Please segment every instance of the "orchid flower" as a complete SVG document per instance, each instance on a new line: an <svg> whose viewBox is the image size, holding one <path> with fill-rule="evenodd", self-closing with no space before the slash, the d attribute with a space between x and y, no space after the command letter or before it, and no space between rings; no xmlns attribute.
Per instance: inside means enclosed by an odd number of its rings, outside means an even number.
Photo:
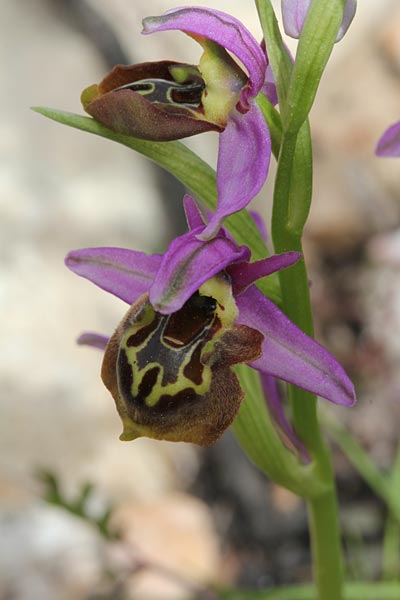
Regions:
<svg viewBox="0 0 400 600"><path fill-rule="evenodd" d="M284 30L287 35L296 39L300 37L307 15L312 0L281 0L281 6ZM341 40L347 31L355 15L357 6L357 0L347 0L346 3L341 24L336 38L336 42Z"/></svg>
<svg viewBox="0 0 400 600"><path fill-rule="evenodd" d="M102 369L103 381L113 396L123 423L122 440L130 440L142 436L173 441L187 441L206 446L213 443L234 420L244 394L230 366L239 363L247 363L262 373L297 385L338 404L350 406L355 402L353 385L340 365L324 348L301 331L267 298L254 285L255 281L276 271L289 267L302 257L298 252L290 252L250 263L250 250L245 246L239 246L222 227L212 239L204 241L198 237L207 226L199 209L191 197L187 196L184 203L190 231L173 240L164 254L147 255L137 251L115 248L89 248L69 252L65 263L71 270L128 303L130 307L111 338L88 333L82 335L79 341L105 350Z"/></svg>
<svg viewBox="0 0 400 600"><path fill-rule="evenodd" d="M375 151L376 155L382 157L400 157L400 121L399 121L389 127L384 133L379 140Z"/></svg>
<svg viewBox="0 0 400 600"><path fill-rule="evenodd" d="M202 233L203 239L210 238L217 232L226 216L244 208L260 190L267 176L271 151L271 142L268 128L260 109L254 100L261 90L276 104L276 92L266 54L244 25L230 15L210 8L189 7L170 10L160 17L148 17L143 20L143 34L179 29L192 37L203 47L203 53L198 66L166 61L128 66L117 65L101 82L83 90L82 101L85 110L98 121L116 132L149 140L164 141L178 139L211 130L220 132L217 166L218 203L216 212ZM241 63L247 72L228 53L232 53Z"/></svg>

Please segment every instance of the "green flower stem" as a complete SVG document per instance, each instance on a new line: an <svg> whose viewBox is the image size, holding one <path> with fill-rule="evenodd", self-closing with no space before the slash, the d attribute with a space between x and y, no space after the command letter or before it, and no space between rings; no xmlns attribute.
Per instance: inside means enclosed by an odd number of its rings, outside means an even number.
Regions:
<svg viewBox="0 0 400 600"><path fill-rule="evenodd" d="M315 396L294 386L289 386L289 396L291 404L293 421L296 432L306 445L314 461L315 477L326 485L326 491L318 497L308 497L311 540L315 579L319 600L338 600L342 597L343 571L337 504L333 470L329 451L321 435L317 417ZM276 252L292 250L302 251L301 237L302 229L308 214L311 192L311 184L308 180L311 176L311 144L306 143L309 136L308 126L306 122L302 127L299 137L284 133L279 158L275 185L272 224L272 236ZM303 259L287 272L282 270L279 274L284 312L308 335L313 336L313 323L306 266ZM304 153L304 149L308 147L309 151Z"/></svg>
<svg viewBox="0 0 400 600"><path fill-rule="evenodd" d="M309 213L312 188L312 154L309 128L307 118L323 71L333 46L343 12L344 0L313 0L299 44L294 66L290 63L279 32L270 0L256 0L267 49L277 86L283 129L275 184L272 223L272 237L276 253L293 250L302 252L302 232ZM321 435L316 412L316 398L311 394L293 386L288 386L294 427L300 438L304 441L314 460L314 475L324 486L325 491L317 496L308 497L311 539L317 596L321 600L341 600L343 587L343 571L336 492L330 453ZM288 317L309 335L313 336L313 323L306 265L302 260L286 272L279 272L283 308Z"/></svg>
<svg viewBox="0 0 400 600"><path fill-rule="evenodd" d="M400 579L400 556L399 549L400 527L398 521L390 511L386 520L384 533L382 559L382 579L386 581L394 581Z"/></svg>
<svg viewBox="0 0 400 600"><path fill-rule="evenodd" d="M338 508L334 478L330 454L326 449L323 457L321 451L316 462L320 472L331 486L324 495L308 500L312 554L315 585L318 592L318 600L341 600L343 592L343 569L342 552L339 529Z"/></svg>
<svg viewBox="0 0 400 600"><path fill-rule="evenodd" d="M303 183L304 173L308 172L311 179L311 172L308 159L310 152L305 155L305 161L300 158L296 152L297 140L295 136L283 136L276 177L272 221L272 237L276 252L285 252L291 250L302 252L301 236L302 232L302 222L307 218L311 185ZM313 325L307 273L304 260L301 260L288 271L281 271L279 275L284 312L308 335L313 336ZM291 386L291 403L294 423L296 431L312 453L320 449L321 444L316 412L316 400L312 394ZM296 190L297 198L304 198L303 204L306 208L303 215L293 215L291 200L293 196L292 190ZM303 162L304 170L298 168L294 171L294 162ZM300 174L301 180L298 187L296 184Z"/></svg>
<svg viewBox="0 0 400 600"><path fill-rule="evenodd" d="M389 512L385 526L383 543L382 566L382 578L387 581L400 580L400 511L396 510L400 503L398 499L400 487L400 443L399 443L395 460L390 477L391 491L389 506ZM393 510L393 505L394 501L396 504L395 510Z"/></svg>
<svg viewBox="0 0 400 600"><path fill-rule="evenodd" d="M383 544L382 571L383 578L388 581L400 579L400 521L398 511L393 512L393 508L389 507L389 514L386 520ZM397 501L400 488L400 442L397 451L396 459L393 466L391 476L391 500Z"/></svg>

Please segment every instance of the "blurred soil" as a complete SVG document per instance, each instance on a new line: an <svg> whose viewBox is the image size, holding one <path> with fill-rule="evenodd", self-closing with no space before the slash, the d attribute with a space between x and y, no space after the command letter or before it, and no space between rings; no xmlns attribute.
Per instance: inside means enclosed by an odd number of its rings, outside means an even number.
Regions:
<svg viewBox="0 0 400 600"><path fill-rule="evenodd" d="M150 252L161 251L172 237L184 229L180 186L141 158L108 142L64 128L27 111L31 103L80 112L79 90L102 77L111 64L168 57L197 62L198 49L181 35L167 34L144 39L139 36L140 18L172 7L166 0L149 0L145 5L124 0L38 0L34 3L4 3L0 39L0 60L3 83L0 148L0 298L3 345L0 366L0 600L127 600L177 600L189 597L214 600L207 584L264 587L310 579L307 519L304 504L290 493L267 481L247 460L229 431L213 448L201 452L191 446L140 440L131 445L118 442L120 424L112 402L99 380L100 354L74 345L75 336L86 329L111 332L121 318L122 304L65 271L62 258L70 248L94 245L126 246ZM400 424L400 274L400 162L374 158L374 146L383 129L400 117L400 8L394 0L360 4L350 32L337 47L324 77L311 117L315 158L314 200L305 240L318 339L336 355L356 382L359 404L352 410L333 410L382 468L389 468L395 454ZM334 447L348 574L356 578L380 576L380 543L386 511L340 452ZM93 514L110 501L115 507L115 524L125 532L123 540L108 543L86 522L44 502L36 471L41 467L55 471L68 497L74 497L84 480L94 482ZM228 8L260 36L254 9L246 15L242 1L236 0ZM215 156L215 138L209 135L187 142L203 156ZM268 216L264 206L271 196L270 182L254 206Z"/></svg>

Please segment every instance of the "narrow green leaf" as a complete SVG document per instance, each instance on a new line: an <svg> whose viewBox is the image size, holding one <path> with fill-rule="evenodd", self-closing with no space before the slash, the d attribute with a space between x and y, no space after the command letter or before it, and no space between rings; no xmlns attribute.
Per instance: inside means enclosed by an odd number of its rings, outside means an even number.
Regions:
<svg viewBox="0 0 400 600"><path fill-rule="evenodd" d="M60 110L42 107L33 107L34 111L62 124L115 141L142 154L172 174L182 182L184 186L203 202L211 210L215 209L217 199L215 171L199 157L182 143L177 141L165 142L152 142L115 133L97 122L91 118ZM244 244L250 247L253 260L261 259L268 255L268 251L254 221L246 211L242 211L229 217L224 223L239 244ZM279 304L281 300L278 278L275 274L258 282L259 289L273 301Z"/></svg>

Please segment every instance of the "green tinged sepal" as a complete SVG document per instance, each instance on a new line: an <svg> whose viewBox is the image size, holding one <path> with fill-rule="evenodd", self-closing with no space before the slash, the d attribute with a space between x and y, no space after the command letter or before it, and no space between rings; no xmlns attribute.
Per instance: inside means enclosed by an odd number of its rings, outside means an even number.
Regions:
<svg viewBox="0 0 400 600"><path fill-rule="evenodd" d="M248 78L224 48L218 44L201 36L192 34L189 36L193 38L203 47L203 52L199 64L199 70L205 82L205 91L202 98L202 105L206 119L219 125L225 128L230 113L235 107L239 101L241 91L247 83Z"/></svg>
<svg viewBox="0 0 400 600"><path fill-rule="evenodd" d="M145 156L173 175L189 190L211 210L215 210L217 200L216 179L214 170L198 156L181 142L177 141L162 142L150 141L116 133L92 118L57 109L44 107L31 107L34 111L58 123L117 142ZM238 243L248 245L251 250L253 260L259 260L268 255L268 250L257 227L255 222L246 210L232 215L225 220L224 225L230 232ZM257 283L258 288L273 301L280 306L281 298L277 274L273 274Z"/></svg>
<svg viewBox="0 0 400 600"><path fill-rule="evenodd" d="M228 278L221 274L206 282L177 312L167 315L156 312L151 304L147 293L140 297L130 308L106 346L102 368L102 380L114 399L123 424L123 432L120 439L126 441L144 436L156 439L189 442L204 446L214 443L231 424L239 409L244 394L230 366L244 361L249 362L258 358L261 354L262 334L248 326L236 324L237 310Z"/></svg>

